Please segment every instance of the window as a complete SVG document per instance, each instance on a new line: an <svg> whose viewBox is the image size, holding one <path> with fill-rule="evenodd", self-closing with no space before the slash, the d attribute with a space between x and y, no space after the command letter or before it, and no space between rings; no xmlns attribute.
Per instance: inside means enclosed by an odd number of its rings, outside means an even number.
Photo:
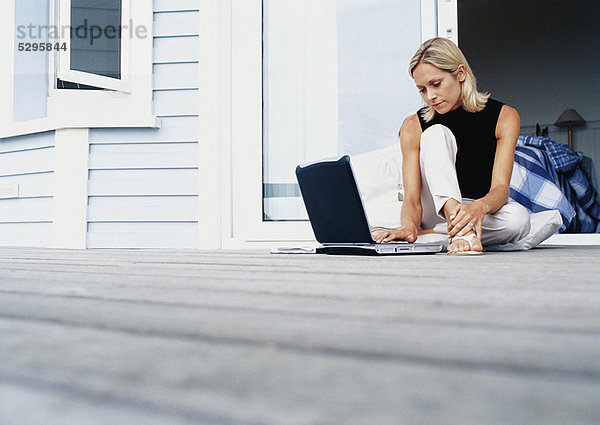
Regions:
<svg viewBox="0 0 600 425"><path fill-rule="evenodd" d="M82 88L96 87L124 91L129 91L128 82L129 76L128 63L129 41L132 36L148 35L146 29L142 27L133 27L133 22L130 18L128 0L64 0L60 2L59 19L62 28L69 28L69 36L65 37L66 49L58 51L58 88L65 87L74 87L60 83L65 82L80 84Z"/></svg>
<svg viewBox="0 0 600 425"><path fill-rule="evenodd" d="M88 5L84 0L71 0L70 11L71 16L70 55L70 68L73 70L111 78L121 80L121 72L122 32L123 28L122 21L123 12L121 0L113 0L97 1L92 5Z"/></svg>
<svg viewBox="0 0 600 425"><path fill-rule="evenodd" d="M153 5L150 1L112 0L39 0L33 8L29 2L15 0L0 2L0 40L8 54L0 66L0 83L4 95L0 99L0 138L66 128L131 127L158 127L158 121L152 114L152 33Z"/></svg>

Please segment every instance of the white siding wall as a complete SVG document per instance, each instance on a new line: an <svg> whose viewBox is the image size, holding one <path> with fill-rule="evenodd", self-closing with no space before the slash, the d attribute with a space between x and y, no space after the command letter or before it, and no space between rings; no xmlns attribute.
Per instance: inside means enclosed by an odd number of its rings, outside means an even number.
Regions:
<svg viewBox="0 0 600 425"><path fill-rule="evenodd" d="M166 248L196 248L198 244L198 53L199 0L154 0L154 23L153 82L154 114L162 120L161 129L95 129L91 131L90 146L87 248L133 247Z"/></svg>
<svg viewBox="0 0 600 425"><path fill-rule="evenodd" d="M4 188L13 188L18 185L19 197L11 199L0 199L0 246L37 246L48 247L52 246L53 196L53 164L54 132L48 132L34 135L4 139L0 139L0 191Z"/></svg>

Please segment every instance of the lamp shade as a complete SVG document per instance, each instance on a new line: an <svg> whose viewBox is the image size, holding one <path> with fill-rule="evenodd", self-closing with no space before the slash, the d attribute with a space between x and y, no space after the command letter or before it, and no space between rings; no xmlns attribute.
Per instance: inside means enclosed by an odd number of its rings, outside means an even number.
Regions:
<svg viewBox="0 0 600 425"><path fill-rule="evenodd" d="M555 123L555 125L560 127L577 126L584 125L586 121L573 109L566 109L560 116Z"/></svg>

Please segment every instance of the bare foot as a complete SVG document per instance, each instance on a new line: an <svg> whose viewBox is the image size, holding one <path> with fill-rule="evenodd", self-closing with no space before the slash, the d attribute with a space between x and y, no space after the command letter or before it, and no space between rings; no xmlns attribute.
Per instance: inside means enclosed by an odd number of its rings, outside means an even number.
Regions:
<svg viewBox="0 0 600 425"><path fill-rule="evenodd" d="M474 231L469 231L466 235L462 236L455 236L451 241L447 249L449 254L480 254L483 248L480 240Z"/></svg>

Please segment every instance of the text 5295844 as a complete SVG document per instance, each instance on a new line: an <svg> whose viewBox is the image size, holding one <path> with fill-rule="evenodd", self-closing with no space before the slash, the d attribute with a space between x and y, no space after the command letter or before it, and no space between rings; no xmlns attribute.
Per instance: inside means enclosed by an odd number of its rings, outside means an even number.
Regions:
<svg viewBox="0 0 600 425"><path fill-rule="evenodd" d="M61 50L66 51L67 49L67 44L63 42L64 43L32 43L20 42L17 47L18 51L23 52L51 51L55 50L57 51Z"/></svg>

